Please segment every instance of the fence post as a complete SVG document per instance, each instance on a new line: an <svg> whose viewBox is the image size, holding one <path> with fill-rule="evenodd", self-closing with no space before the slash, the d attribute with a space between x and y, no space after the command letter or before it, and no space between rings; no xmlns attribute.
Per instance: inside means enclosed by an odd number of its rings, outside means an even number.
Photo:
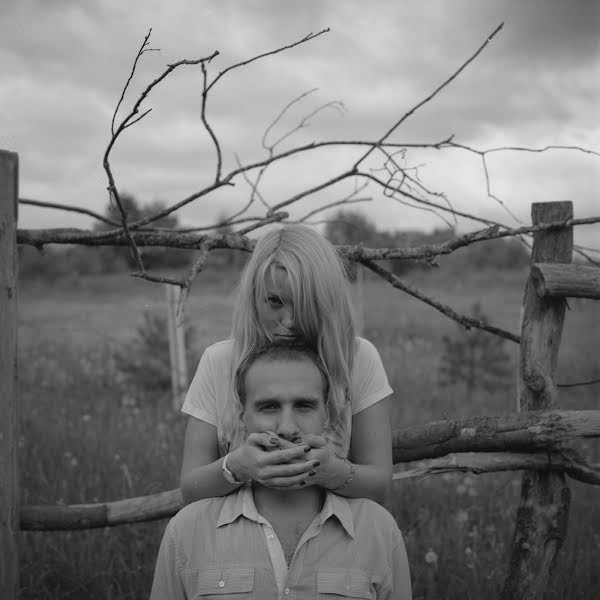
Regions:
<svg viewBox="0 0 600 600"><path fill-rule="evenodd" d="M172 403L174 411L180 411L189 382L188 377L185 341L185 330L182 313L177 319L177 307L181 290L180 286L174 286L169 284L165 284L167 303L167 320L171 373L172 395Z"/></svg>
<svg viewBox="0 0 600 600"><path fill-rule="evenodd" d="M547 588L556 557L566 533L570 496L564 473L558 473L525 471L522 477L521 495L512 544L508 575L501 596L504 600L541 600ZM541 298L537 296L531 273L526 284L523 305L519 367L519 410L538 410L556 407L556 387L554 379L565 311L564 298ZM547 230L535 233L531 263L571 263L573 240L572 228L555 230ZM532 204L532 220L534 225L567 220L573 217L572 202Z"/></svg>
<svg viewBox="0 0 600 600"><path fill-rule="evenodd" d="M355 280L351 283L351 287L353 299L353 306L355 314L356 331L356 335L360 336L364 335L365 320L364 297L364 268L360 263L355 263L356 273Z"/></svg>
<svg viewBox="0 0 600 600"><path fill-rule="evenodd" d="M17 453L19 432L19 415L17 397L17 259L16 232L18 192L18 154L0 150L0 598L7 600L17 600L19 580L18 535L19 527L19 486Z"/></svg>

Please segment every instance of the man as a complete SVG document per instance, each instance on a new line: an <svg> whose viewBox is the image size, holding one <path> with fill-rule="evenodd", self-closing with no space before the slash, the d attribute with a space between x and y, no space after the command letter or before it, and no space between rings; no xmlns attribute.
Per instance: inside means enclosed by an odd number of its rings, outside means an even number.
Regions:
<svg viewBox="0 0 600 600"><path fill-rule="evenodd" d="M402 536L392 516L377 503L364 499L347 499L314 484L276 490L253 481L224 497L201 500L182 509L167 525L158 556L151 596L151 600L171 600L205 598L256 598L262 600L285 598L342 597L411 600L411 587L407 556ZM328 379L318 357L305 347L274 344L252 355L240 367L236 375L238 394L244 408L243 419L248 435L273 431L282 441L283 446L301 442L303 437L322 435L328 421Z"/></svg>

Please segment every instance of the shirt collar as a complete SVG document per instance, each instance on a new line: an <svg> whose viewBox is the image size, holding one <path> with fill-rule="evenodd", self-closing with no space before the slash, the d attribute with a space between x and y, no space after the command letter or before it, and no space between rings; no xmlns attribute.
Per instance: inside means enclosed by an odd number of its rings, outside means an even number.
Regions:
<svg viewBox="0 0 600 600"><path fill-rule="evenodd" d="M258 523L266 523L265 519L258 513L253 497L251 484L249 483L240 488L236 493L232 493L226 496L217 521L217 528L232 523L241 516L245 517ZM327 491L324 504L319 516L319 526L323 526L330 517L335 516L351 538L355 538L355 532L351 509L347 500L339 495Z"/></svg>

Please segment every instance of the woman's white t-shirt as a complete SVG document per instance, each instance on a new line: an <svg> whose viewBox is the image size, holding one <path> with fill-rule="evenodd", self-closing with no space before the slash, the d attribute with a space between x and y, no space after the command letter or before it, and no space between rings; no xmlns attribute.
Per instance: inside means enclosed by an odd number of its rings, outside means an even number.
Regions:
<svg viewBox="0 0 600 600"><path fill-rule="evenodd" d="M233 340L225 340L208 347L203 354L182 406L182 412L212 425L216 427L221 457L239 446L245 437L241 427L234 431L225 430L223 415L229 404ZM344 456L348 455L352 415L356 414L386 397L393 392L389 384L379 353L372 343L362 338L357 338L357 345L351 377L350 405L342 410L342 431L334 433L337 439L330 439L338 447L336 453Z"/></svg>

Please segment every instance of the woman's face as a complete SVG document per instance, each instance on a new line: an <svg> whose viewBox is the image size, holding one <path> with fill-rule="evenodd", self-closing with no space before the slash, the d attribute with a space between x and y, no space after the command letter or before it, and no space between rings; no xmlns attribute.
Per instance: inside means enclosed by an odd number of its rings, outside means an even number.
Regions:
<svg viewBox="0 0 600 600"><path fill-rule="evenodd" d="M291 292L287 279L287 275L284 269L280 267L273 267L266 278L266 293L264 297L257 297L256 301L258 317L265 331L277 340L286 341L292 341L298 337L298 333L295 328L294 307Z"/></svg>

